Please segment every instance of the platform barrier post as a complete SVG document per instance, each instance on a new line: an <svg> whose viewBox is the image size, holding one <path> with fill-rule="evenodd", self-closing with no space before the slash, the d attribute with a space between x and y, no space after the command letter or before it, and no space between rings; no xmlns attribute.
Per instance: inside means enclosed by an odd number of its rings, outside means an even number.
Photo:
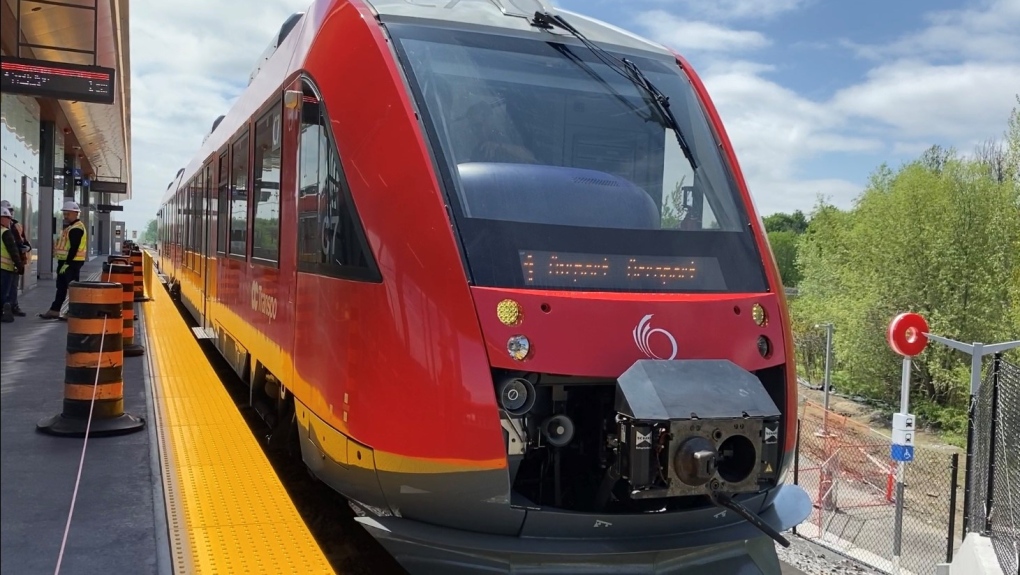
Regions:
<svg viewBox="0 0 1020 575"><path fill-rule="evenodd" d="M143 258L142 251L138 249L132 249L130 257L134 270L134 302L144 302L149 300L146 296L143 275Z"/></svg>
<svg viewBox="0 0 1020 575"><path fill-rule="evenodd" d="M133 267L128 264L119 264L103 263L101 281L106 282L119 283L122 287L122 303L123 325L122 337L124 356L129 357L136 357L144 354L144 347L134 342L134 282Z"/></svg>
<svg viewBox="0 0 1020 575"><path fill-rule="evenodd" d="M148 295L153 293L152 286L154 267L151 254L147 251L143 251L142 254L143 258L142 263L143 285L144 293Z"/></svg>
<svg viewBox="0 0 1020 575"><path fill-rule="evenodd" d="M72 282L69 287L68 327L63 409L61 414L39 421L36 426L39 431L53 435L79 437L84 436L87 428L92 436L124 435L144 428L144 420L124 412L122 318L123 287L118 283L100 282Z"/></svg>

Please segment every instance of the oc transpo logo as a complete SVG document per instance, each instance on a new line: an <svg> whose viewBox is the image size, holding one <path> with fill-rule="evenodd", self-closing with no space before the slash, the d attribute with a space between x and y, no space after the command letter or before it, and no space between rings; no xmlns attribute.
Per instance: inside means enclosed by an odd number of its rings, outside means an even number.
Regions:
<svg viewBox="0 0 1020 575"><path fill-rule="evenodd" d="M277 311L277 299L267 294L258 283L253 281L251 285L251 308L256 311L266 316L271 319L275 319Z"/></svg>
<svg viewBox="0 0 1020 575"><path fill-rule="evenodd" d="M678 353L678 346L675 337L669 332L661 328L651 328L650 321L654 314L648 314L641 320L633 331L633 335L634 341L638 348L649 358L667 360L674 360ZM667 357L661 357L657 355L652 351L651 347L652 335L659 334L667 339L671 347L671 354Z"/></svg>

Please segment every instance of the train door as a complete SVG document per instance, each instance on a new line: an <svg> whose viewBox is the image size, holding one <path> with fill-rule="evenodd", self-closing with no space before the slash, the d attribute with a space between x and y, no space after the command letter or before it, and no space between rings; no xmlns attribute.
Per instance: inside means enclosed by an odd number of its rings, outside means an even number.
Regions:
<svg viewBox="0 0 1020 575"><path fill-rule="evenodd" d="M298 236L302 230L297 224L298 198L307 195L302 192L299 171L299 141L302 124L302 112L304 108L303 81L299 76L285 86L283 94L283 109L282 132L284 154L281 158L281 222L286 222L280 229L289 228L293 233L281 235L281 276L292 286L290 306L295 310L303 309L299 302L298 271L298 262L300 258L298 247ZM292 332L292 347L297 344L297 329Z"/></svg>
<svg viewBox="0 0 1020 575"><path fill-rule="evenodd" d="M210 222L212 218L213 207L212 188L212 169L211 164L206 164L201 180L202 184L200 189L201 197L202 214L200 234L201 261L200 266L201 279L200 283L202 291L201 306L200 310L202 326L208 333L212 327L208 317L209 313L208 306L210 290L210 276L214 271L212 264L212 253L210 237Z"/></svg>

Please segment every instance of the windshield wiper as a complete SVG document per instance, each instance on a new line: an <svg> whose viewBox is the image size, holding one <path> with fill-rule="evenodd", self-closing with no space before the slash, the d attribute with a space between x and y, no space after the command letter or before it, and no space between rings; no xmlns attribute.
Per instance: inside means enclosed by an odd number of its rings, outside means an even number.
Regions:
<svg viewBox="0 0 1020 575"><path fill-rule="evenodd" d="M547 29L557 26L565 30L574 36L586 46L597 58L613 70L629 80L642 90L644 96L661 115L663 124L674 132L678 142L685 156L690 163L693 170L697 170L697 165L692 153L672 112L669 101L669 97L664 95L645 75L636 64L626 58L620 59L593 43L575 28L558 15L552 15L547 12L536 11L534 18L533 25ZM622 63L622 67L617 62Z"/></svg>

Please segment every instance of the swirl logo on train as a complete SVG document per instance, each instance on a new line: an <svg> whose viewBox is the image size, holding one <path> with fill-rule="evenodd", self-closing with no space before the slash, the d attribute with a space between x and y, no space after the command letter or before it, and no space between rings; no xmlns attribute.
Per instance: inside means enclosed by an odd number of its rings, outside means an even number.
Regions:
<svg viewBox="0 0 1020 575"><path fill-rule="evenodd" d="M646 356L653 359L668 360L675 360L678 354L678 345L674 336L667 330L660 328L652 328L650 321L654 314L648 314L641 320L632 332L635 344ZM659 341L663 337L667 339L669 343L671 353L664 357L656 354L652 347L652 336L656 334L660 334ZM656 346L656 350L663 351L663 346Z"/></svg>

